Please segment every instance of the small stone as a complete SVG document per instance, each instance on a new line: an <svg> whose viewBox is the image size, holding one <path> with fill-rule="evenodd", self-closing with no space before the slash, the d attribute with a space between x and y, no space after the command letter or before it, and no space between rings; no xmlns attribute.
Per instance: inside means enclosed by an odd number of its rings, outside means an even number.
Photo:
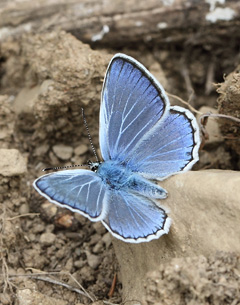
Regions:
<svg viewBox="0 0 240 305"><path fill-rule="evenodd" d="M53 147L53 151L57 157L63 160L69 160L72 156L73 152L73 148L71 146L67 146L62 144L57 144L59 145L54 145Z"/></svg>
<svg viewBox="0 0 240 305"><path fill-rule="evenodd" d="M45 144L38 146L35 150L34 152L34 156L44 156L47 152L49 148L49 146L50 145Z"/></svg>
<svg viewBox="0 0 240 305"><path fill-rule="evenodd" d="M25 203L21 205L19 209L19 213L21 214L25 214L29 213L29 205Z"/></svg>
<svg viewBox="0 0 240 305"><path fill-rule="evenodd" d="M89 266L93 269L95 269L100 265L101 261L100 257L96 255L92 254L88 251L85 251L85 252L87 256L87 261Z"/></svg>
<svg viewBox="0 0 240 305"><path fill-rule="evenodd" d="M101 235L100 235L97 233L96 233L92 235L89 242L89 246L93 246L97 244L101 239Z"/></svg>
<svg viewBox="0 0 240 305"><path fill-rule="evenodd" d="M103 241L102 240L100 241L94 246L92 252L93 250L93 253L97 254L101 252L103 249Z"/></svg>
<svg viewBox="0 0 240 305"><path fill-rule="evenodd" d="M18 150L14 149L0 149L0 174L4 176L18 176L23 174L27 172L27 159L24 157L22 155Z"/></svg>
<svg viewBox="0 0 240 305"><path fill-rule="evenodd" d="M94 271L88 266L87 265L81 268L81 274L83 279L84 277L84 280L90 282L94 280L95 279L94 275Z"/></svg>
<svg viewBox="0 0 240 305"><path fill-rule="evenodd" d="M52 218L57 214L57 206L47 201L45 202L41 205L41 207L43 210L43 211L47 217L51 219Z"/></svg>
<svg viewBox="0 0 240 305"><path fill-rule="evenodd" d="M41 243L46 246L50 246L51 245L55 242L56 238L56 235L52 233L43 233L40 237L40 243Z"/></svg>
<svg viewBox="0 0 240 305"><path fill-rule="evenodd" d="M34 225L32 229L32 232L36 234L37 233L41 233L45 230L45 226L41 223Z"/></svg>
<svg viewBox="0 0 240 305"><path fill-rule="evenodd" d="M110 233L108 231L107 234L106 232L102 238L102 240L105 244L107 249L108 247L109 249L110 244L111 246L112 241L112 237Z"/></svg>
<svg viewBox="0 0 240 305"><path fill-rule="evenodd" d="M66 271L71 272L71 271L73 267L73 258L69 258L68 261L67 261L65 266L64 267L64 271Z"/></svg>
<svg viewBox="0 0 240 305"><path fill-rule="evenodd" d="M103 226L101 222L97 222L93 223L93 226L95 230L98 234L102 235L106 232L106 228Z"/></svg>
<svg viewBox="0 0 240 305"><path fill-rule="evenodd" d="M84 226L88 220L87 218L78 213L74 213L74 218L82 225L80 226Z"/></svg>
<svg viewBox="0 0 240 305"><path fill-rule="evenodd" d="M56 223L61 226L66 228L70 228L73 224L74 216L69 214L64 214L66 215L63 215L56 220Z"/></svg>
<svg viewBox="0 0 240 305"><path fill-rule="evenodd" d="M84 144L81 144L74 149L74 154L80 156L80 155L84 155L88 150L88 146Z"/></svg>
<svg viewBox="0 0 240 305"><path fill-rule="evenodd" d="M81 260L78 260L74 262L74 267L76 267L78 269L82 268L84 266L85 262Z"/></svg>

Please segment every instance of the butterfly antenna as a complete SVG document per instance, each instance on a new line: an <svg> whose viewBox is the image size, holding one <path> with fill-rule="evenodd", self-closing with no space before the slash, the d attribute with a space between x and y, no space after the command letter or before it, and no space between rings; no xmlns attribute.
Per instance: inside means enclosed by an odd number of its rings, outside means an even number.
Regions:
<svg viewBox="0 0 240 305"><path fill-rule="evenodd" d="M84 111L83 107L82 109L81 107L82 111L82 114L83 120L87 133L90 144L95 157L97 162L99 162L99 160L95 149L93 144L91 136L89 130L85 116Z"/></svg>
<svg viewBox="0 0 240 305"><path fill-rule="evenodd" d="M58 167L60 166L55 167L51 167L42 169L42 171L57 170L61 169L65 169L77 167L83 167L81 166L88 167L90 166L87 164L82 164L80 165L76 165L62 166Z"/></svg>

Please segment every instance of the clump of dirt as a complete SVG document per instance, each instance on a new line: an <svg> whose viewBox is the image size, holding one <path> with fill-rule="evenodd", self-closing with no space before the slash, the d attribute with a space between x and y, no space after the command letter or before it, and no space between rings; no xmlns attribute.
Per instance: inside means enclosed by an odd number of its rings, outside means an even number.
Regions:
<svg viewBox="0 0 240 305"><path fill-rule="evenodd" d="M162 265L155 271L148 274L145 286L145 297L144 304L150 305L154 304L171 305L175 304L182 305L189 304L193 305L204 304L218 305L237 304L240 299L240 276L240 256L233 253L219 252L207 258L203 256L187 258L177 258L172 260L171 263Z"/></svg>
<svg viewBox="0 0 240 305"><path fill-rule="evenodd" d="M239 120L238 122L234 121L235 120L224 119L220 121L221 132L225 138L226 143L230 148L232 152L236 155L234 159L238 158L240 164L240 141L239 137L240 131L240 75L240 66L238 66L235 71L228 75L223 83L218 85L217 91L220 95L218 99L218 103L219 113L228 116L230 116Z"/></svg>

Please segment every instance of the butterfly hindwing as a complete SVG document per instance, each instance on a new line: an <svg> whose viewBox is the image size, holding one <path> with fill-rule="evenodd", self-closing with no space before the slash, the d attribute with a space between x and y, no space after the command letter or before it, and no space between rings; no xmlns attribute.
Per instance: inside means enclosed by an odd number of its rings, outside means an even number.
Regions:
<svg viewBox="0 0 240 305"><path fill-rule="evenodd" d="M149 198L129 192L121 191L110 191L108 197L109 206L110 208L107 215L102 221L105 226L115 237L124 241L133 243L146 242L158 238L162 235L168 233L171 221L167 215L165 209Z"/></svg>
<svg viewBox="0 0 240 305"><path fill-rule="evenodd" d="M117 54L112 59L107 70L103 87L100 114L100 146L102 155L104 160L117 160L124 163L128 158L128 156L146 133L165 115L169 107L169 103L162 87L146 69L146 68L132 58L122 54Z"/></svg>
<svg viewBox="0 0 240 305"><path fill-rule="evenodd" d="M50 201L62 207L68 208L74 212L77 212L89 218L90 220L95 221L101 220L105 215L107 211L107 207L105 195L106 195L106 189L100 177L94 172L87 170L79 169L81 170L68 170L52 173L42 176L35 181L34 186L36 190Z"/></svg>
<svg viewBox="0 0 240 305"><path fill-rule="evenodd" d="M198 161L198 151L200 143L199 129L195 118L190 111L178 106L170 107L169 113L163 120L158 122L152 130L145 135L139 145L135 149L127 162L126 166L130 167L134 171L140 173L148 179L157 179L161 180L179 172L189 170L192 166L192 165Z"/></svg>

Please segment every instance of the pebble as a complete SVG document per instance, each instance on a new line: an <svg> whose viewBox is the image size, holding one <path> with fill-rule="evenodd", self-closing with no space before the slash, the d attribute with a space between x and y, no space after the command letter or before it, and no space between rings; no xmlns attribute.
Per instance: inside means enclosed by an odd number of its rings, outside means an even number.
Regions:
<svg viewBox="0 0 240 305"><path fill-rule="evenodd" d="M110 244L111 246L112 241L112 237L110 233L108 231L107 234L106 232L102 238L102 240L105 244L107 249L108 247L109 249Z"/></svg>
<svg viewBox="0 0 240 305"><path fill-rule="evenodd" d="M74 267L76 267L78 269L82 268L84 266L85 262L81 260L78 260L74 262Z"/></svg>
<svg viewBox="0 0 240 305"><path fill-rule="evenodd" d="M89 246L93 246L97 244L101 239L101 235L100 235L97 233L96 233L92 235L89 242Z"/></svg>
<svg viewBox="0 0 240 305"><path fill-rule="evenodd" d="M73 225L73 221L74 219L73 215L68 214L64 214L66 215L63 215L56 220L56 223L61 226L67 228L69 228Z"/></svg>
<svg viewBox="0 0 240 305"><path fill-rule="evenodd" d="M103 249L103 241L101 240L94 246L92 252L93 250L93 253L97 254L101 252Z"/></svg>
<svg viewBox="0 0 240 305"><path fill-rule="evenodd" d="M88 264L92 269L96 269L100 264L101 262L101 258L99 256L92 254L88 251L85 251L85 252L87 256L87 260Z"/></svg>
<svg viewBox="0 0 240 305"><path fill-rule="evenodd" d="M25 214L29 213L29 205L26 203L25 203L21 205L19 209L19 213L21 214Z"/></svg>
<svg viewBox="0 0 240 305"><path fill-rule="evenodd" d="M52 149L53 149L53 151L57 157L63 160L69 160L72 156L73 152L73 148L71 146L67 146L62 144L56 144L58 145L54 145Z"/></svg>
<svg viewBox="0 0 240 305"><path fill-rule="evenodd" d="M47 152L49 148L49 145L47 144L42 144L44 145L37 146L34 152L34 155L37 156L44 156Z"/></svg>
<svg viewBox="0 0 240 305"><path fill-rule="evenodd" d="M97 222L93 223L93 226L95 230L98 234L102 235L106 232L106 228L103 226L101 222Z"/></svg>
<svg viewBox="0 0 240 305"><path fill-rule="evenodd" d="M88 146L84 144L81 144L74 149L74 154L80 156L80 155L84 155L88 150Z"/></svg>
<svg viewBox="0 0 240 305"><path fill-rule="evenodd" d="M46 246L48 246L52 245L55 241L56 239L56 235L52 233L43 233L42 235L41 233L40 239L40 243L41 243Z"/></svg>
<svg viewBox="0 0 240 305"><path fill-rule="evenodd" d="M57 213L57 206L47 201L45 201L41 206L41 207L48 218L53 218Z"/></svg>
<svg viewBox="0 0 240 305"><path fill-rule="evenodd" d="M27 173L27 160L18 150L14 149L0 149L0 174L3 176L7 176L9 177L14 176L18 176Z"/></svg>
<svg viewBox="0 0 240 305"><path fill-rule="evenodd" d="M45 230L45 226L41 223L34 225L32 229L32 232L36 234L37 233L41 233Z"/></svg>
<svg viewBox="0 0 240 305"><path fill-rule="evenodd" d="M65 265L63 269L64 269L64 271L72 272L71 271L71 270L73 267L73 258L69 258Z"/></svg>

